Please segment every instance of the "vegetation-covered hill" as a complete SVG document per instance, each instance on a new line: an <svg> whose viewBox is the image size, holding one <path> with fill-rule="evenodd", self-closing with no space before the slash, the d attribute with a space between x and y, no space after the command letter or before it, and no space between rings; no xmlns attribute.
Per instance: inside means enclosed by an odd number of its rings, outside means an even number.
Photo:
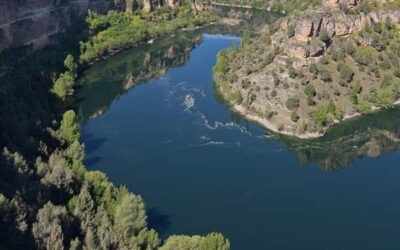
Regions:
<svg viewBox="0 0 400 250"><path fill-rule="evenodd" d="M400 47L399 18L400 8L396 2L382 3L366 1L357 2L347 1L326 1L323 5L290 15L274 25L269 26L261 35L254 38L244 37L241 48L233 48L220 53L218 62L215 68L215 78L220 93L235 109L249 118L259 122L268 128L280 133L302 137L315 137L323 135L328 127L345 119L361 114L368 113L381 108L389 108L396 104L400 96L400 78L399 63Z"/></svg>
<svg viewBox="0 0 400 250"><path fill-rule="evenodd" d="M218 233L211 233L206 236L172 236L165 240L161 239L156 231L148 227L145 203L140 196L129 192L125 187L118 187L109 181L105 174L97 171L88 171L83 164L84 146L80 141L80 132L76 114L69 106L69 99L78 76L79 66L69 52L78 56L78 44L74 32L70 30L58 44L30 55L22 60L0 78L0 222L0 249L147 249L165 249L169 250L182 249L229 249L230 245L228 240ZM184 19L177 19L164 21L143 19L138 23L146 28L135 27L137 17L130 14L112 12L112 14L101 16L94 15L90 17L90 24L95 32L96 42L91 41L92 49L108 47L109 43L116 49L114 37L121 38L128 28L138 28L139 34L148 34L150 30L160 32L162 27L168 29L172 23L180 23ZM175 31L192 23L196 18L205 16L188 13L184 17L185 26L173 26ZM106 37L103 32L108 29L114 35ZM132 38L126 35L121 39L115 39L120 42ZM146 14L152 18L158 18L164 15ZM100 26L93 27L95 19ZM134 30L130 30L128 34L136 34ZM87 45L83 53L89 52ZM139 40L133 40L133 45ZM145 36L140 39L149 39ZM101 41L100 37L107 38ZM110 49L109 53L115 52ZM172 8L167 9L172 12Z"/></svg>

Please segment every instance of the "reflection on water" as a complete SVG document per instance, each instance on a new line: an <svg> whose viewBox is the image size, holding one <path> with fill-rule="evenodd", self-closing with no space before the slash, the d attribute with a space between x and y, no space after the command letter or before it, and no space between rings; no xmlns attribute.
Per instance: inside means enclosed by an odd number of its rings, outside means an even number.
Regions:
<svg viewBox="0 0 400 250"><path fill-rule="evenodd" d="M92 66L88 75L85 71L79 82L79 89L76 102L79 115L84 121L100 116L106 111L113 100L117 98L131 88L149 79L161 77L170 69L184 64L189 58L189 54L198 44L202 42L202 37L203 29L196 31L183 33L165 38L153 44L147 44L121 53L106 60Z"/></svg>
<svg viewBox="0 0 400 250"><path fill-rule="evenodd" d="M384 154L398 149L399 121L399 109L390 110L351 120L331 129L325 137L307 141L275 135L229 111L214 94L212 71L219 50L239 43L239 37L212 35L211 31L199 31L180 34L180 35L124 52L95 65L84 73L79 92L78 108L83 119L82 136L87 155L85 160L88 168L104 171L115 183L125 185L132 191L142 195L148 206L150 226L161 231L163 235L178 234L204 234L211 231L223 232L230 240L234 249L278 249L293 250L382 249L382 242L386 242L383 249L400 249L396 239L399 233L400 215L399 185L400 170L397 163L400 158L400 153ZM349 166L345 171L321 171L316 164L327 170L337 170ZM304 163L316 167L302 168L298 158ZM383 156L378 159L365 156Z"/></svg>
<svg viewBox="0 0 400 250"><path fill-rule="evenodd" d="M296 152L301 163L306 164L313 161L317 162L321 169L328 171L336 171L348 166L357 159L364 157L379 157L387 153L396 151L400 149L400 108L396 108L387 110L348 120L336 126L332 127L324 137L317 139L303 140L282 136L276 136L275 138L282 140L291 151Z"/></svg>

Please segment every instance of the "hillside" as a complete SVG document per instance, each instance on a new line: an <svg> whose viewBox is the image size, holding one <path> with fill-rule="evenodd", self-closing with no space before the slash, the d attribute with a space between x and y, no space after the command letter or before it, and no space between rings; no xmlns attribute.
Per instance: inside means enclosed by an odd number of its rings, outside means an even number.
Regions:
<svg viewBox="0 0 400 250"><path fill-rule="evenodd" d="M110 1L42 1L38 0L26 1L7 1L0 1L0 50L5 49L1 57L15 62L0 75L0 149L0 249L162 249L169 250L182 248L189 249L229 249L229 241L218 233L211 233L205 236L174 235L164 240L148 223L149 220L145 203L141 197L130 192L126 187L114 185L103 172L87 170L83 162L85 150L80 138L80 129L77 114L71 109L70 96L74 93L72 89L78 76L79 66L72 55L77 55L82 31L74 22L82 18L92 6L105 4ZM137 29L139 23L145 33L157 23L158 27L153 32L159 32L164 28L169 28L170 20L160 20L165 16L174 16L173 12L179 8L178 3L169 1L167 6L148 1L141 2L137 5L129 7L135 1L114 1L111 7L115 9L112 13L127 20L126 24L132 24ZM171 50L169 55L160 55L154 52L155 61L151 62L152 53L147 55L149 66L154 66L153 71L141 72L140 76L144 78L160 74L166 67L158 66L158 62L169 59L174 64L179 64L184 58L179 59ZM202 14L196 15L191 12L200 11L186 2L185 10L189 12L175 19L177 25L166 31L171 32L193 24L198 16L205 18ZM110 27L101 27L101 31L92 29L93 37ZM102 18L108 15L90 14L90 20L96 22L94 16ZM49 45L49 38L58 33L57 39ZM126 85L127 89L134 84L133 79L127 80ZM107 25L115 19L97 23ZM141 35L139 43L149 37ZM29 53L20 46L31 47ZM155 20L138 17L139 14ZM151 4L150 8L146 10L146 3ZM137 44L138 40L133 40L131 45Z"/></svg>
<svg viewBox="0 0 400 250"><path fill-rule="evenodd" d="M254 38L244 37L241 48L234 48L220 53L218 62L215 68L215 78L220 93L238 112L276 132L303 138L316 137L323 135L328 127L343 120L365 113L369 113L382 108L389 108L398 103L400 95L400 81L399 62L400 46L399 19L400 9L398 3L391 2L349 1L326 1L320 6L311 8L303 12L297 12L268 27L262 34Z"/></svg>

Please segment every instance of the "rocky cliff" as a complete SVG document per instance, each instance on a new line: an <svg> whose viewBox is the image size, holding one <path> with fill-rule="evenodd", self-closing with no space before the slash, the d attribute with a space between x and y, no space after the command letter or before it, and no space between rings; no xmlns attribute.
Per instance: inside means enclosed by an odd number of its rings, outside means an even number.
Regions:
<svg viewBox="0 0 400 250"><path fill-rule="evenodd" d="M101 12L106 11L113 7L113 0L66 0L68 1L54 0L51 1L47 0L0 0L0 52L6 49L13 48L25 45L32 45L34 49L40 48L47 44L52 36L63 31L75 20L86 15L89 9Z"/></svg>
<svg viewBox="0 0 400 250"><path fill-rule="evenodd" d="M322 31L326 31L329 36L346 36L360 31L371 26L374 23L380 23L388 21L400 26L400 9L396 9L374 10L370 12L347 13L337 10L339 4L337 0L327 0L326 5L319 9L315 10L301 18L287 19L281 23L280 27L287 33L289 29L293 29L293 37L289 39L285 38L286 42L283 43L283 47L286 54L292 57L299 58L320 57L327 48L322 42L316 43L311 43L306 41L312 41L312 37L318 37ZM346 0L345 8L354 8L358 1L354 0ZM277 35L272 37L273 43L282 45L282 36ZM372 39L360 39L357 43L364 45L371 45Z"/></svg>
<svg viewBox="0 0 400 250"><path fill-rule="evenodd" d="M329 127L350 118L400 104L400 61L398 56L400 52L400 6L397 2L383 1L378 2L365 0L356 1L350 0L326 0L322 5L305 11L293 13L267 29L254 39L243 39L241 50L232 49L220 54L215 71L215 76L219 92L232 104L233 108L247 117L258 122L273 131L302 138L318 137L323 135Z"/></svg>

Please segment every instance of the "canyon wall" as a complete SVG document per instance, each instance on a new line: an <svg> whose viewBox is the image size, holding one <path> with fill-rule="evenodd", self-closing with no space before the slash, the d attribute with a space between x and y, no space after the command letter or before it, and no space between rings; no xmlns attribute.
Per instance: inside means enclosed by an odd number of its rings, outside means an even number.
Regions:
<svg viewBox="0 0 400 250"><path fill-rule="evenodd" d="M0 52L7 49L28 45L32 45L33 49L38 49L49 43L51 37L56 34L64 31L70 24L86 15L89 9L100 12L104 12L113 7L113 0L0 0Z"/></svg>

